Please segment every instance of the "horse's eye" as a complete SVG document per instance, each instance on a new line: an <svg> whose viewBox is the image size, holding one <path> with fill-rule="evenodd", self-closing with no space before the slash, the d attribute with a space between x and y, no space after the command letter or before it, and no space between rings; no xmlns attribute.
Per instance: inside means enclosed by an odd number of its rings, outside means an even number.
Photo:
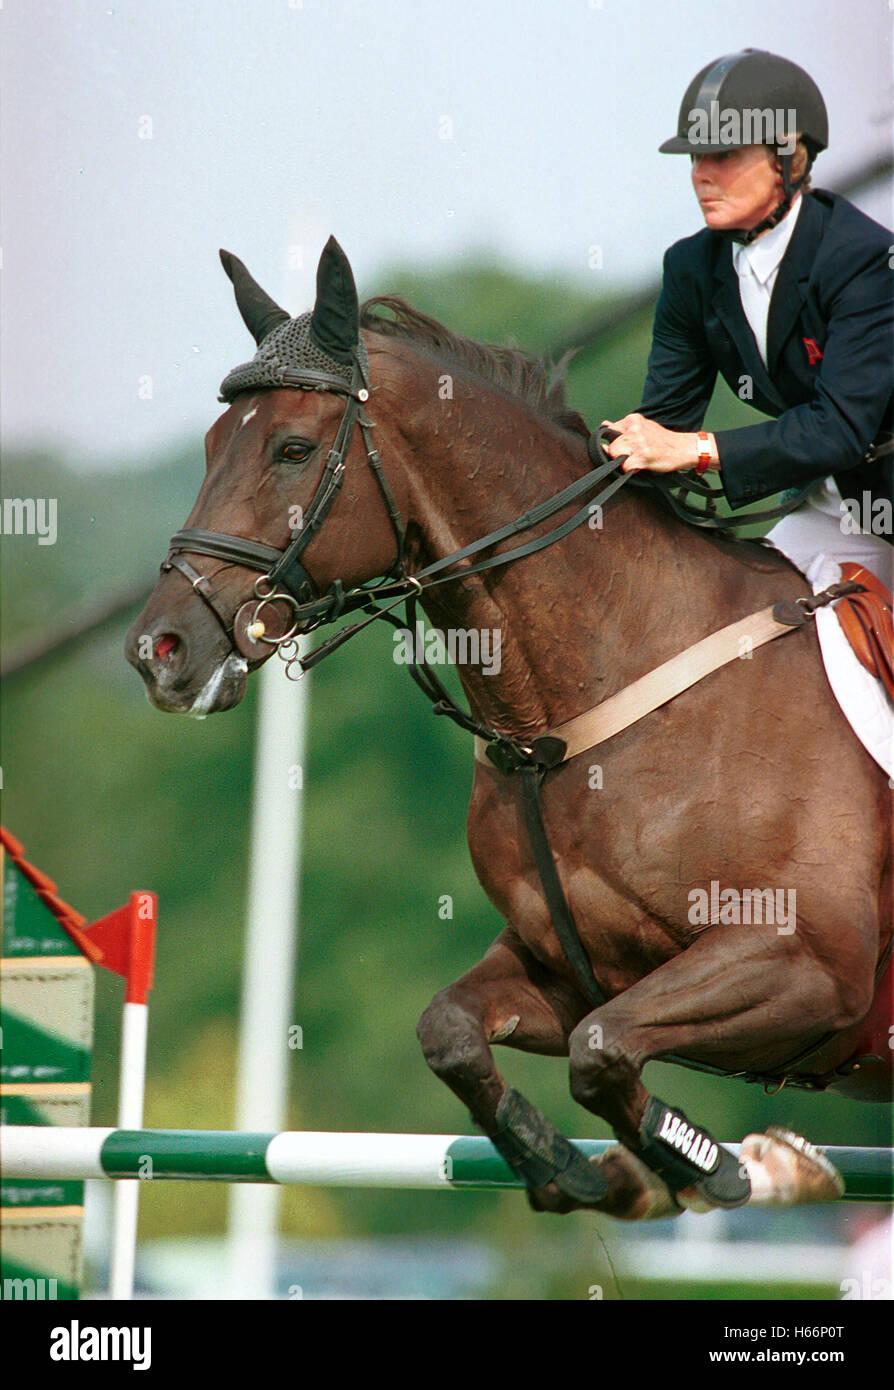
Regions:
<svg viewBox="0 0 894 1390"><path fill-rule="evenodd" d="M308 444L297 441L289 441L281 447L280 457L282 461L299 463L306 461L312 451L312 446Z"/></svg>

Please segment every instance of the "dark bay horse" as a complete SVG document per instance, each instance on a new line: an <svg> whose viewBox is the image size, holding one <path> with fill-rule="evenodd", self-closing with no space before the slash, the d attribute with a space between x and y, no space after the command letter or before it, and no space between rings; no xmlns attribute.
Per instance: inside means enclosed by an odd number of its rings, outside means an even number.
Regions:
<svg viewBox="0 0 894 1390"><path fill-rule="evenodd" d="M435 997L418 1026L425 1058L521 1175L538 1210L590 1206L630 1218L758 1200L804 1200L835 1195L835 1175L810 1145L782 1132L748 1139L738 1163L703 1129L647 1093L640 1074L648 1059L668 1058L730 1074L754 1074L874 1100L891 1099L891 1053L878 1019L879 980L892 932L891 794L886 778L851 733L828 687L815 634L810 626L730 663L598 747L579 754L543 775L542 809L561 883L602 999L594 1009L558 940L521 814L517 778L477 759L468 820L469 845L477 877L507 924L480 962ZM259 354L223 384L228 407L207 433L207 477L148 604L128 634L127 653L159 710L205 714L238 704L249 673L273 652L293 616L299 631L313 626L326 603L384 575L413 576L542 502L589 471L586 430L540 365L516 350L472 344L392 297L368 301L360 311L347 259L332 239L321 258L314 312L290 321L232 256L223 259ZM500 663L471 660L457 668L474 719L523 743L589 709L731 620L810 592L803 578L777 554L753 544L713 541L675 519L647 489L625 487L588 523L526 559L473 574L471 559L455 562L455 581L420 588L428 622L445 632L499 634ZM621 1146L589 1166L537 1110L503 1082L492 1053L492 1044L568 1057L574 1099L612 1125ZM786 912L736 916L736 905L767 892ZM283 583L257 580L292 546ZM540 521L524 533L535 538L555 523Z"/></svg>

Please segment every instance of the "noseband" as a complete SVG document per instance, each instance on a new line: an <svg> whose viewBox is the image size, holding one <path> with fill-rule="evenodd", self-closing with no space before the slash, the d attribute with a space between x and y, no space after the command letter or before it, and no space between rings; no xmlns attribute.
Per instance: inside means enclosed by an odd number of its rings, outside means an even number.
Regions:
<svg viewBox="0 0 894 1390"><path fill-rule="evenodd" d="M359 359L355 357L351 384L319 370L285 368L280 375L284 387L335 393L346 396L345 407L317 489L290 544L283 550L242 537L198 528L181 529L171 539L169 552L161 567L162 572L178 570L208 607L234 647L242 651L235 622L248 606L253 610L245 615L248 640L275 646L291 668L297 659L297 630L307 632L340 616L343 612L369 605L377 587L364 587L346 594L339 579L323 595L301 562L301 556L325 520L343 484L347 457L355 429L359 425L369 464L379 486L397 542L395 561L386 573L385 580L404 575L405 528L371 435L373 425L363 409L371 391ZM253 587L254 601L242 606L229 624L215 603L216 593L207 577L197 572L182 553L209 555L230 564L262 572ZM266 605L283 601L291 610L291 622L285 633L269 637L260 613Z"/></svg>

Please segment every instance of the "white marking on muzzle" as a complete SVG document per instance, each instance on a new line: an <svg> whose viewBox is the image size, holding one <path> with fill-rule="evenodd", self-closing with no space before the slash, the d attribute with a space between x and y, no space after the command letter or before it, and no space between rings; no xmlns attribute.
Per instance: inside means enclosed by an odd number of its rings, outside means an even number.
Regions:
<svg viewBox="0 0 894 1390"><path fill-rule="evenodd" d="M205 719L212 706L222 683L228 677L247 673L248 668L246 660L236 653L231 653L212 674L194 701L188 712L189 716L198 719Z"/></svg>

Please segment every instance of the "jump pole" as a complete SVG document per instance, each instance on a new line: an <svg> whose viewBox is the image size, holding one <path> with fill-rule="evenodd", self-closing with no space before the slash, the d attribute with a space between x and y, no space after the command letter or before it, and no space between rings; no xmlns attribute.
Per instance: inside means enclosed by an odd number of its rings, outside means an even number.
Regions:
<svg viewBox="0 0 894 1390"><path fill-rule="evenodd" d="M0 1127L0 1159L6 1177L25 1179L133 1178L334 1187L436 1190L463 1189L496 1190L523 1186L487 1139L482 1136L320 1132L241 1133L228 1131L128 1130L85 1128ZM844 1200L886 1202L894 1201L894 1149L826 1146L823 1150L845 1180ZM573 1141L586 1157L602 1154L612 1141L583 1139ZM737 1154L739 1145L724 1146Z"/></svg>

